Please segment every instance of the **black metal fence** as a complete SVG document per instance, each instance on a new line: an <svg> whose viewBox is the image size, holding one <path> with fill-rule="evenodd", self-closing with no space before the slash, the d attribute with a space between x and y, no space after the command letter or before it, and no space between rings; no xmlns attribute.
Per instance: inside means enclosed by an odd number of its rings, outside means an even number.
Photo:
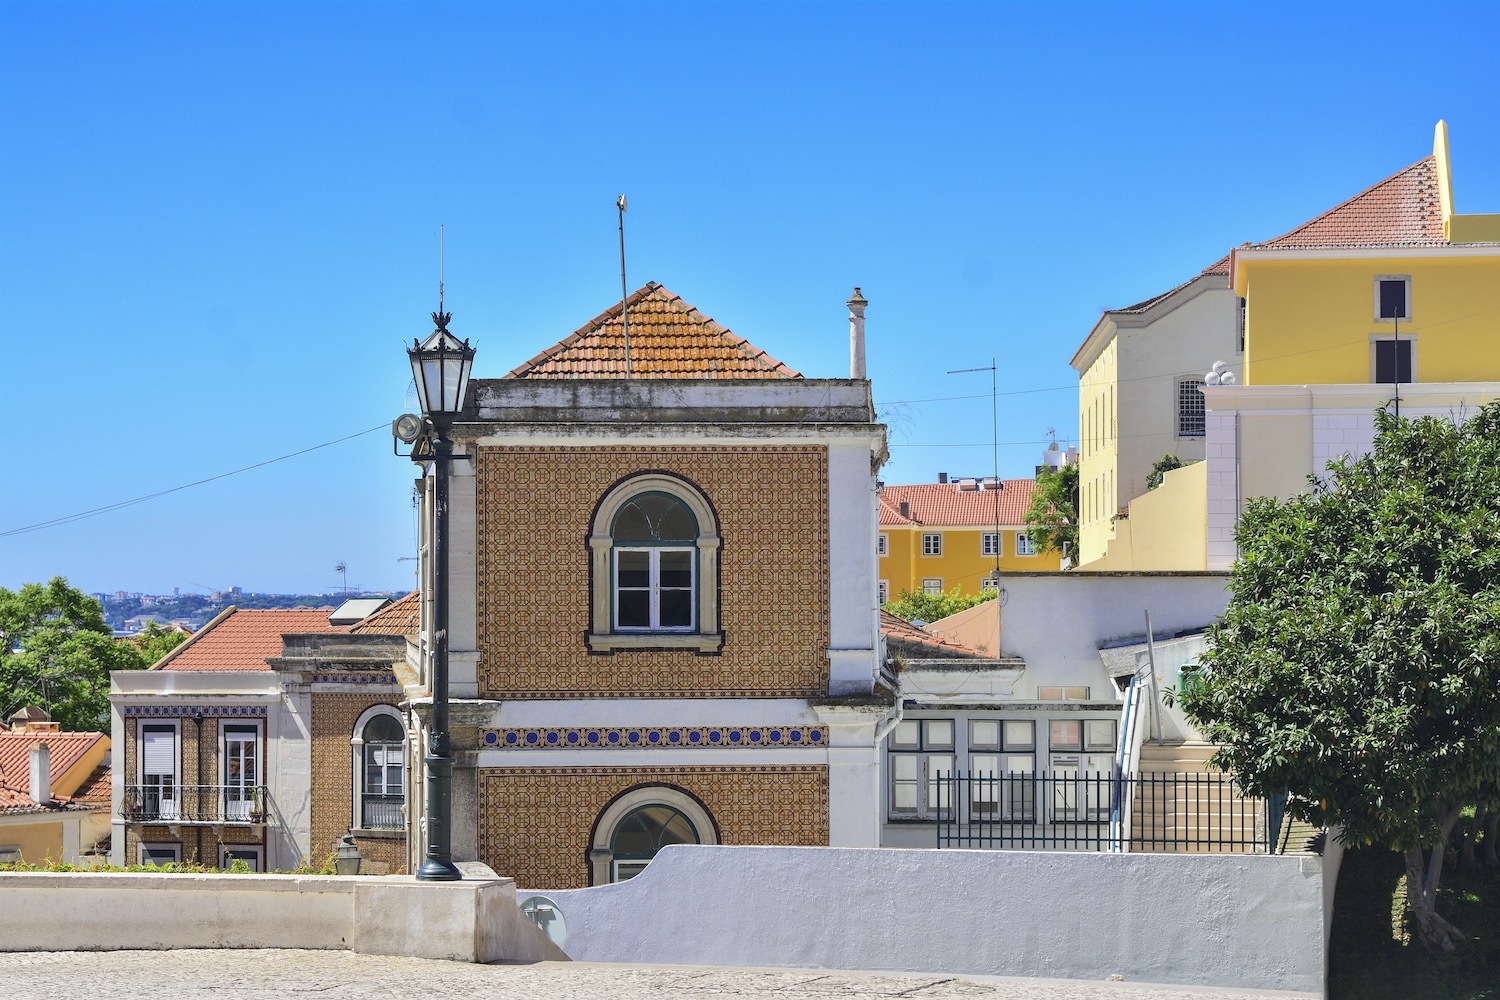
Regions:
<svg viewBox="0 0 1500 1000"><path fill-rule="evenodd" d="M1117 774L1106 772L1057 771L1032 773L948 774L935 777L937 846L955 848L995 848L1130 852L1266 853L1274 848L1276 830L1280 823L1280 803L1243 795L1229 776L1215 773L1163 773Z"/></svg>
<svg viewBox="0 0 1500 1000"><path fill-rule="evenodd" d="M401 830L405 828L406 820L403 809L404 799L402 795L385 795L363 794L361 806L361 826L366 829L387 830Z"/></svg>
<svg viewBox="0 0 1500 1000"><path fill-rule="evenodd" d="M158 780L149 784L125 786L121 810L124 821L139 823L239 824L252 825L265 823L269 799L265 785L179 785L169 781Z"/></svg>

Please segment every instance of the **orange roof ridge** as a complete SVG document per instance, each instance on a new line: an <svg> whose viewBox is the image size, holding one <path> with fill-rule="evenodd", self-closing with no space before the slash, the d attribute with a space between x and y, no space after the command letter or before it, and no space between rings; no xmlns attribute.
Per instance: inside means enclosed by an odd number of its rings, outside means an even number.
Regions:
<svg viewBox="0 0 1500 1000"><path fill-rule="evenodd" d="M886 485L880 493L879 520L882 525L922 525L936 527L983 527L996 525L997 501L1001 526L1022 526L1036 487L1035 479L1002 479L1003 488L999 490L960 489L958 482L942 484ZM898 512L901 501L908 504L908 514L903 516Z"/></svg>
<svg viewBox="0 0 1500 1000"><path fill-rule="evenodd" d="M801 374L735 334L656 282L649 282L627 298L631 320L631 375L641 378L802 378ZM624 376L624 323L620 318L622 307L617 302L565 338L506 374L504 378L616 378Z"/></svg>
<svg viewBox="0 0 1500 1000"><path fill-rule="evenodd" d="M161 659L147 668L155 670L165 669L167 664L193 645L217 625L237 611L237 606L229 605L201 628L171 650Z"/></svg>
<svg viewBox="0 0 1500 1000"><path fill-rule="evenodd" d="M420 591L414 591L395 601L352 626L351 632L362 634L414 635L420 630Z"/></svg>
<svg viewBox="0 0 1500 1000"><path fill-rule="evenodd" d="M332 626L328 620L329 609L239 609L231 606L186 642L157 664L154 669L217 671L271 670L266 658L281 656L284 634L306 633L348 632L349 626Z"/></svg>
<svg viewBox="0 0 1500 1000"><path fill-rule="evenodd" d="M1429 155L1363 190L1330 209L1274 239L1251 244L1251 248L1324 247L1402 244L1446 244L1437 190L1436 157Z"/></svg>

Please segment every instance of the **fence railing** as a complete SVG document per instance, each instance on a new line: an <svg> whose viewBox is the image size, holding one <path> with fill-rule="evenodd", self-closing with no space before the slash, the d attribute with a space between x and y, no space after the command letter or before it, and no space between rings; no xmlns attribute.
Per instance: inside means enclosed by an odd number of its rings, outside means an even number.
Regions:
<svg viewBox="0 0 1500 1000"><path fill-rule="evenodd" d="M265 822L269 797L265 785L185 785L164 782L125 786L122 807L122 817L126 822L171 824L180 823L199 823L256 825Z"/></svg>
<svg viewBox="0 0 1500 1000"><path fill-rule="evenodd" d="M377 830L400 830L405 828L406 820L403 810L404 799L403 795L385 795L363 794L361 806L361 825L364 829Z"/></svg>
<svg viewBox="0 0 1500 1000"><path fill-rule="evenodd" d="M1211 773L1127 773L1056 771L1035 773L947 774L936 777L937 847L1039 849L1127 852L1266 853L1274 848L1280 805L1242 794L1230 776Z"/></svg>

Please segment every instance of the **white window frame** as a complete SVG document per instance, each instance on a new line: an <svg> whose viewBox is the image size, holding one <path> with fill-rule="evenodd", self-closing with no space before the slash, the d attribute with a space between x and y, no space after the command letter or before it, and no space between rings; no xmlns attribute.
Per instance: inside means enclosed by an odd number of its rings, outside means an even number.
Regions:
<svg viewBox="0 0 1500 1000"><path fill-rule="evenodd" d="M877 604L882 605L889 602L889 582L883 579L877 581Z"/></svg>
<svg viewBox="0 0 1500 1000"><path fill-rule="evenodd" d="M942 578L926 577L921 580L922 593L926 596L940 596L944 594L943 582Z"/></svg>
<svg viewBox="0 0 1500 1000"><path fill-rule="evenodd" d="M981 593L998 590L998 581L992 576L987 576L981 579L980 587Z"/></svg>
<svg viewBox="0 0 1500 1000"><path fill-rule="evenodd" d="M1018 556L1034 556L1038 554L1035 546L1027 533L1023 532L1017 532L1015 536L1015 554Z"/></svg>
<svg viewBox="0 0 1500 1000"><path fill-rule="evenodd" d="M394 828L368 828L364 826L365 764L365 744L363 736L366 727L374 717L382 715L392 718L399 724L403 732L402 750L402 811L405 816L410 794L411 777L410 758L410 733L407 728L405 717L396 707L386 704L375 704L366 709L355 722L351 737L352 808L350 830L358 832L388 833L395 832Z"/></svg>
<svg viewBox="0 0 1500 1000"><path fill-rule="evenodd" d="M991 557L996 556L1003 556L1003 534L999 532L981 532L981 556Z"/></svg>
<svg viewBox="0 0 1500 1000"><path fill-rule="evenodd" d="M877 555L882 557L889 555L889 537L887 533L879 533L877 541Z"/></svg>
<svg viewBox="0 0 1500 1000"><path fill-rule="evenodd" d="M1372 282L1372 292L1373 300L1372 313L1374 322L1384 325L1392 325L1398 322L1409 323L1413 321L1412 283L1411 274L1380 274L1374 276ZM1384 317L1381 313L1381 285L1387 281L1400 281L1404 287L1404 303L1405 315L1398 317Z"/></svg>
<svg viewBox="0 0 1500 1000"><path fill-rule="evenodd" d="M170 793L160 794L155 814L147 817L146 822L179 820L182 806L182 728L179 720L144 717L137 720L136 737L136 777L141 796L141 808L146 816L148 777L171 777ZM146 735L148 730L170 730L172 743L172 769L170 774L147 771L146 758Z"/></svg>
<svg viewBox="0 0 1500 1000"><path fill-rule="evenodd" d="M264 814L257 818L258 811L264 808L264 803L258 803L256 790L264 785L264 735L262 725L257 721L250 722L221 718L218 729L221 815L227 823L258 823ZM243 745L250 745L250 773L247 778L243 770L236 779L231 779L230 770L236 756L230 752L232 743L241 745L238 756L243 769Z"/></svg>
<svg viewBox="0 0 1500 1000"><path fill-rule="evenodd" d="M1194 440L1203 439L1206 435L1206 398L1203 392L1202 376L1183 375L1174 380L1174 409L1176 437ZM1195 392L1197 400L1194 411L1190 413L1185 406L1185 401L1189 392ZM1190 419L1196 423L1198 429L1194 430L1186 426Z"/></svg>
<svg viewBox="0 0 1500 1000"><path fill-rule="evenodd" d="M718 653L725 644L720 622L719 581L720 526L714 509L696 487L685 480L666 474L648 473L624 479L604 493L595 512L588 541L591 564L591 600L590 629L586 639L590 652L608 654L617 650L640 649L688 650L700 653ZM661 492L681 502L696 519L698 534L695 544L694 575L693 630L615 629L615 595L614 540L612 534L615 517L626 504L642 493Z"/></svg>
<svg viewBox="0 0 1500 1000"><path fill-rule="evenodd" d="M684 546L616 546L613 551L612 568L615 575L613 583L613 629L621 633L691 633L696 631L697 606L697 592L696 549ZM648 561L648 624L643 626L622 625L619 621L619 596L621 592L619 577L620 554L627 553L647 553ZM665 626L661 624L661 594L664 589L679 590L684 588L664 588L661 584L661 555L668 552L689 554L689 623L684 626ZM635 591L641 588L628 588Z"/></svg>
<svg viewBox="0 0 1500 1000"><path fill-rule="evenodd" d="M940 557L943 553L943 536L941 532L922 533L922 556L927 557Z"/></svg>
<svg viewBox="0 0 1500 1000"><path fill-rule="evenodd" d="M588 854L591 887L615 882L617 874L626 874L627 879L639 873L632 861L619 865L629 873L617 871L613 857L612 844L615 832L621 821L641 806L664 804L680 812L693 827L700 845L714 846L718 844L716 824L706 807L693 796L679 789L662 785L641 785L624 793L605 806L595 822L593 837Z"/></svg>
<svg viewBox="0 0 1500 1000"><path fill-rule="evenodd" d="M932 821L951 814L952 802L940 808L937 779L956 772L958 757L958 721L952 718L921 718L903 720L893 727L887 739L887 763L889 774L887 783L888 817L895 820ZM898 786L913 786L915 790L915 808L901 808L897 806ZM936 735L942 725L947 725L949 736L946 744ZM911 731L915 726L916 740L903 740L903 736Z"/></svg>

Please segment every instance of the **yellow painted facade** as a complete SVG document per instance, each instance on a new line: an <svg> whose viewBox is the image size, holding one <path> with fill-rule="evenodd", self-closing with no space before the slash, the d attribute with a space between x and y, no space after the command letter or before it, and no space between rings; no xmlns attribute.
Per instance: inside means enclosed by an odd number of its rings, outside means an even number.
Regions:
<svg viewBox="0 0 1500 1000"><path fill-rule="evenodd" d="M1203 569L1206 563L1206 462L1197 462L1165 474L1162 486L1130 501L1129 516L1116 522L1116 534L1102 557L1079 568L1084 571L1133 570L1147 568L1158 571Z"/></svg>
<svg viewBox="0 0 1500 1000"><path fill-rule="evenodd" d="M938 580L941 591L948 592L957 587L963 596L980 594L983 583L996 567L996 556L983 552L983 536L995 534L994 527L948 527L929 525L881 525L880 534L885 537L885 552L879 558L879 580L886 585L886 600L895 600L902 590L921 592L925 580ZM1059 558L1054 552L1039 556L1033 551L1022 553L1025 528L1001 526L999 568L1003 571L1030 571L1059 569ZM941 555L923 555L924 535L940 535Z"/></svg>
<svg viewBox="0 0 1500 1000"><path fill-rule="evenodd" d="M1079 563L1086 563L1103 555L1109 542L1114 536L1114 516L1120 507L1117 493L1118 462L1117 394L1118 388L1118 340L1112 338L1092 364L1081 373L1079 391L1079 437L1080 447L1079 472Z"/></svg>
<svg viewBox="0 0 1500 1000"><path fill-rule="evenodd" d="M1292 385L1367 384L1374 381L1372 341L1397 335L1415 341L1413 382L1492 381L1500 378L1500 338L1494 335L1500 312L1500 249L1451 246L1416 255L1307 251L1271 251L1245 254L1236 264L1236 289L1246 300L1245 385ZM1409 277L1409 317L1396 323L1376 318L1376 279Z"/></svg>

